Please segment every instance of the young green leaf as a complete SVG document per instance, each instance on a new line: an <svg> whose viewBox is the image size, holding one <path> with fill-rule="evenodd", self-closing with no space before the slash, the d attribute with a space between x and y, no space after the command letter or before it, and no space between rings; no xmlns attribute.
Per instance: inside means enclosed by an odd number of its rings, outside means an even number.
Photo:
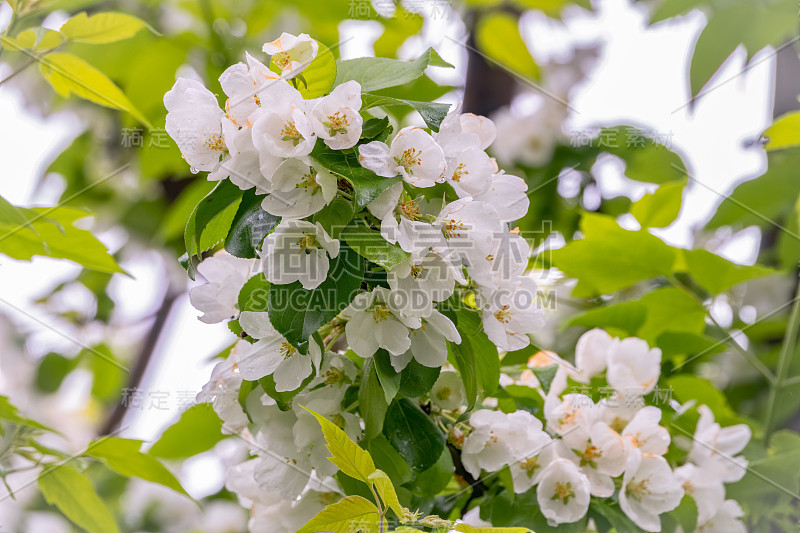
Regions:
<svg viewBox="0 0 800 533"><path fill-rule="evenodd" d="M46 467L39 476L38 485L46 501L55 506L72 522L91 533L115 533L119 531L111 512L104 502L97 493L89 480L74 468L68 465L58 465L50 467Z"/></svg>
<svg viewBox="0 0 800 533"><path fill-rule="evenodd" d="M404 517L404 508L400 503L396 491L392 482L386 473L378 469L368 477L374 485L376 491L384 506L392 509L398 518Z"/></svg>
<svg viewBox="0 0 800 533"><path fill-rule="evenodd" d="M332 533L377 533L379 516L377 506L361 496L348 496L328 506L320 512L295 533L317 533L321 532Z"/></svg>
<svg viewBox="0 0 800 533"><path fill-rule="evenodd" d="M479 18L475 34L476 47L492 61L507 69L515 75L531 80L538 80L540 76L540 70L522 38L519 29L519 17L500 11L487 14Z"/></svg>
<svg viewBox="0 0 800 533"><path fill-rule="evenodd" d="M362 481L368 485L372 483L370 477L376 470L373 460L367 451L361 448L341 429L325 417L303 407L317 419L321 426L326 442L326 446L333 456L328 459L337 466L346 475Z"/></svg>
<svg viewBox="0 0 800 533"><path fill-rule="evenodd" d="M323 44L318 42L319 49L317 55L311 63L303 70L301 74L305 82L299 82L297 88L306 100L320 97L326 95L331 89L337 76L337 66L335 57L328 47Z"/></svg>
<svg viewBox="0 0 800 533"><path fill-rule="evenodd" d="M377 94L363 93L362 98L363 105L361 109L367 109L375 107L407 106L417 111L428 127L432 130L438 132L441 123L448 113L451 106L448 104L432 102L427 102L394 98Z"/></svg>
<svg viewBox="0 0 800 533"><path fill-rule="evenodd" d="M139 451L143 441L113 437L106 437L95 441L88 446L86 455L102 460L108 466L120 474L127 477L137 477L145 480L163 485L189 497L189 495L171 472L155 458Z"/></svg>
<svg viewBox="0 0 800 533"><path fill-rule="evenodd" d="M61 96L66 97L72 94L100 105L128 112L147 127L152 129L152 125L130 101L120 89L104 74L80 58L71 54L63 53L51 53L38 59L40 63L40 69L45 78Z"/></svg>
<svg viewBox="0 0 800 533"><path fill-rule="evenodd" d="M631 213L639 222L643 228L661 228L670 225L677 217L681 209L683 190L688 180L684 179L661 185L655 192L647 194L631 206Z"/></svg>
<svg viewBox="0 0 800 533"><path fill-rule="evenodd" d="M149 27L145 22L138 18L124 13L98 13L88 17L84 11L67 20L58 31L66 38L78 42L94 44L103 44L118 41L132 37L142 29Z"/></svg>

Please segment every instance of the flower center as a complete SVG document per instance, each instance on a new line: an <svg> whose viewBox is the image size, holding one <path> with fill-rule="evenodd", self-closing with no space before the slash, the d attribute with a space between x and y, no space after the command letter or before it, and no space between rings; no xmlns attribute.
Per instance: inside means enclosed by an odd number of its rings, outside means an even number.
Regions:
<svg viewBox="0 0 800 533"><path fill-rule="evenodd" d="M455 237L462 237L461 232L467 230L466 226L461 222L454 219L449 219L451 220L446 221L444 225L442 230L445 237L449 239Z"/></svg>
<svg viewBox="0 0 800 533"><path fill-rule="evenodd" d="M627 421L619 417L615 417L611 423L609 424L611 428L615 430L616 432L621 433L627 425Z"/></svg>
<svg viewBox="0 0 800 533"><path fill-rule="evenodd" d="M304 252L308 254L312 252L315 249L319 248L319 243L316 238L316 234L305 234L296 241L296 243L300 249L300 253Z"/></svg>
<svg viewBox="0 0 800 533"><path fill-rule="evenodd" d="M413 220L417 219L419 216L419 207L414 200L409 200L411 201L397 203L396 213L408 219Z"/></svg>
<svg viewBox="0 0 800 533"><path fill-rule="evenodd" d="M510 316L509 305L504 305L494 313L495 318L500 322L507 325L510 320Z"/></svg>
<svg viewBox="0 0 800 533"><path fill-rule="evenodd" d="M556 482L553 495L550 500L561 500L565 506L567 505L570 499L574 496L574 492L571 487L571 482Z"/></svg>
<svg viewBox="0 0 800 533"><path fill-rule="evenodd" d="M405 168L408 174L413 175L413 166L417 165L418 166L422 164L421 158L422 152L414 148L405 149L399 158L394 158L397 164Z"/></svg>
<svg viewBox="0 0 800 533"><path fill-rule="evenodd" d="M644 440L640 439L641 435L641 433L637 433L631 438L631 442L635 448L640 448L645 444L646 440Z"/></svg>
<svg viewBox="0 0 800 533"><path fill-rule="evenodd" d="M283 69L289 64L291 60L289 52L279 52L272 56L273 63L281 69Z"/></svg>
<svg viewBox="0 0 800 533"><path fill-rule="evenodd" d="M372 311L373 317L376 323L384 321L393 316L391 312L386 305L378 304L373 307Z"/></svg>
<svg viewBox="0 0 800 533"><path fill-rule="evenodd" d="M451 393L451 391L449 387L443 387L436 392L436 397L441 401L445 401L450 397Z"/></svg>
<svg viewBox="0 0 800 533"><path fill-rule="evenodd" d="M521 468L526 471L529 478L533 476L536 470L541 466L538 462L538 455L533 457L529 457L523 460L520 464Z"/></svg>
<svg viewBox="0 0 800 533"><path fill-rule="evenodd" d="M648 487L650 478L646 478L639 481L628 484L626 492L630 496L639 502L645 496L652 494Z"/></svg>
<svg viewBox="0 0 800 533"><path fill-rule="evenodd" d="M283 141L292 142L293 146L297 146L304 138L297 128L294 121L290 120L285 123L281 132Z"/></svg>
<svg viewBox="0 0 800 533"><path fill-rule="evenodd" d="M286 359L291 358L296 352L297 354L297 349L293 345L288 342L283 342L279 350L281 355Z"/></svg>
<svg viewBox="0 0 800 533"><path fill-rule="evenodd" d="M298 183L297 182L296 188L301 188L307 191L311 190L313 194L318 186L316 179L317 174L317 170L312 167L309 167L309 172L303 175Z"/></svg>
<svg viewBox="0 0 800 533"><path fill-rule="evenodd" d="M585 449L583 453L575 451L581 458L580 462L580 466L589 466L592 468L597 468L596 459L602 458L602 451L595 446L590 444Z"/></svg>
<svg viewBox="0 0 800 533"><path fill-rule="evenodd" d="M345 374L341 370L337 368L332 367L323 374L324 380L325 385L335 385L341 382L349 382L349 380Z"/></svg>
<svg viewBox="0 0 800 533"><path fill-rule="evenodd" d="M469 174L469 170L466 170L466 166L464 163L460 163L457 167L453 173L452 178L451 176L452 181L459 182L465 174Z"/></svg>
<svg viewBox="0 0 800 533"><path fill-rule="evenodd" d="M411 273L410 271L411 276L415 279L419 279L422 278L425 271L424 267L420 265L413 265L411 268Z"/></svg>
<svg viewBox="0 0 800 533"><path fill-rule="evenodd" d="M205 142L206 146L210 149L220 151L225 151L226 147L224 140L221 134L215 134L209 136Z"/></svg>
<svg viewBox="0 0 800 533"><path fill-rule="evenodd" d="M342 115L339 110L332 115L327 115L328 121L322 123L329 131L329 135L333 137L337 134L343 134L347 133L347 128L349 125L346 115Z"/></svg>

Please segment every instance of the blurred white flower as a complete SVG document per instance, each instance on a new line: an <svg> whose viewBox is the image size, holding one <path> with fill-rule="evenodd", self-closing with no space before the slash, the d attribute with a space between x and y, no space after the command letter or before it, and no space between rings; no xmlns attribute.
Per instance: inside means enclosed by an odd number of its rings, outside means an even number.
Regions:
<svg viewBox="0 0 800 533"><path fill-rule="evenodd" d="M205 314L198 318L205 323L215 323L235 318L238 313L238 299L239 293L255 268L256 264L255 260L238 258L223 251L202 261L197 267L197 271L206 279L207 283L193 288L189 294L190 303L197 309Z"/></svg>
<svg viewBox="0 0 800 533"><path fill-rule="evenodd" d="M606 369L608 360L609 351L615 341L607 332L599 328L595 328L583 334L579 339L576 345L575 352L575 356L576 366L582 380L588 380Z"/></svg>
<svg viewBox="0 0 800 533"><path fill-rule="evenodd" d="M662 416L662 412L659 408L652 406L646 406L639 410L621 432L627 446L637 449L642 453L648 454L663 455L667 453L671 439L667 429L659 425Z"/></svg>
<svg viewBox="0 0 800 533"><path fill-rule="evenodd" d="M240 341L234 348L226 360L216 364L212 372L209 382L205 384L196 397L197 403L204 403L208 402L223 422L222 433L231 434L239 433L247 427L249 420L247 416L239 402L239 392L243 378L239 370L239 350L248 342Z"/></svg>
<svg viewBox="0 0 800 533"><path fill-rule="evenodd" d="M284 32L279 38L274 41L264 44L262 48L263 52L272 56L272 63L280 68L282 77L287 78L291 78L297 75L307 68L316 56L319 50L319 44L307 34L304 33L297 36Z"/></svg>
<svg viewBox="0 0 800 533"><path fill-rule="evenodd" d="M647 342L641 339L631 337L611 344L608 354L608 363L607 380L609 384L619 392L627 395L632 394L645 395L653 390L659 378L661 370L661 350L657 348L650 348Z"/></svg>
<svg viewBox="0 0 800 533"><path fill-rule="evenodd" d="M432 403L441 409L448 410L455 410L463 407L466 403L466 394L462 379L455 371L445 371L440 373L429 394Z"/></svg>
<svg viewBox="0 0 800 533"><path fill-rule="evenodd" d="M746 533L748 530L745 524L739 519L744 516L744 512L738 502L734 500L726 500L714 516L707 521L703 522L698 521L697 533Z"/></svg>
<svg viewBox="0 0 800 533"><path fill-rule="evenodd" d="M697 408L700 416L693 439L693 444L688 456L690 461L702 469L706 474L727 483L738 481L745 475L748 462L744 457L735 455L744 449L753 434L747 425L741 424L723 428L715 421L713 412L706 405L702 405Z"/></svg>
<svg viewBox="0 0 800 533"><path fill-rule="evenodd" d="M723 504L725 497L725 489L721 480L712 477L691 463L688 463L675 469L675 477L682 486L685 492L693 498L696 504L698 513L697 520L698 524L704 524L717 514Z"/></svg>

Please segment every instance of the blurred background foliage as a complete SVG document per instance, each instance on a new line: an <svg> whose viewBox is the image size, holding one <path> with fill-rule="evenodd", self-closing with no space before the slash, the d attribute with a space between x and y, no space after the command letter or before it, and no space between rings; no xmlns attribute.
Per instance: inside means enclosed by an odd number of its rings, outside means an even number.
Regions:
<svg viewBox="0 0 800 533"><path fill-rule="evenodd" d="M0 87L18 90L29 109L46 116L66 111L79 119L80 131L40 175L41 188L56 178L63 188L56 207L20 208L0 199L0 252L19 261L40 255L69 260L85 267L36 301L42 312L77 331L92 331L92 342L31 358L24 352L27 332L5 324L4 349L7 362L27 360L27 374L3 367L4 380L16 382L10 401L0 396L0 474L10 484L15 472L76 455L75 461L105 503L87 516L51 487L41 487L47 499L78 525L115 522L122 531L239 531L244 525L242 512L224 489L205 498L206 521L189 499L146 489L134 477L182 490L157 460L179 461L213 448L222 438L217 417L208 409L193 406L146 455L135 445L111 438L120 452L147 465L132 473L85 447L92 438L117 432L127 409L120 392L139 386L174 303L187 289L186 276L177 259L185 253L183 231L194 207L213 185L192 173L163 129L166 112L162 99L179 74L199 77L216 95L223 95L217 80L224 69L281 32L310 33L340 57L349 20L369 21L382 27L369 53L406 59L436 32L446 12L455 31L434 37L464 46L465 66L449 78L436 70L406 86L376 91L385 96L425 101L464 102L463 111L495 116L500 132L495 155L506 170L526 177L532 209L518 224L538 250L535 268L557 267L542 277L542 287L555 292L558 304L535 347L505 356L504 364L523 361L541 347L570 357L567 349L585 328L602 327L617 335L643 337L664 352L666 383L677 401L709 404L722 424L746 421L756 432L748 454L755 472L733 487L754 531L789 531L798 521L797 493L800 488L800 420L800 361L797 357L797 265L800 258L800 179L800 119L797 114L797 3L793 0L644 0L653 24L700 9L709 20L697 39L689 66L689 94L699 99L720 84L711 77L738 47L746 47L748 60L768 45L780 51L775 100L776 122L755 149L768 151L768 170L741 183L695 234L695 251L670 246L647 230L669 226L678 216L686 187L699 187L681 156L644 134L636 124L604 124L578 143L560 127L571 112L569 92L590 69L598 48L574 49L570 63L539 64L529 51L518 24L521 15L536 10L557 24L564 11L593 8L589 0L485 0L405 2L355 0L297 1L170 0L162 1L10 0L13 13L2 38ZM127 275L118 265L139 254L159 263L163 280L152 287L160 302L153 314L134 324L118 321L109 288L113 276ZM91 393L81 432L56 433L31 420L47 412L48 399L78 370L89 372ZM634 201L626 194L609 198L599 195L595 170L609 160L617 161L628 179L648 184L650 193ZM761 232L758 266L737 265L711 252L741 229L756 226ZM1 520L33 532L31 513L52 509L40 495L19 501L20 512ZM525 92L544 95L542 109L526 117L512 117L508 105ZM420 121L404 107L385 108L394 122ZM515 522L499 493L495 525ZM133 18L114 20L112 30L90 15L121 12ZM76 290L92 297L89 311L68 304ZM113 236L112 254L91 234ZM80 218L93 215L92 234ZM206 255L222 246L212 242Z"/></svg>

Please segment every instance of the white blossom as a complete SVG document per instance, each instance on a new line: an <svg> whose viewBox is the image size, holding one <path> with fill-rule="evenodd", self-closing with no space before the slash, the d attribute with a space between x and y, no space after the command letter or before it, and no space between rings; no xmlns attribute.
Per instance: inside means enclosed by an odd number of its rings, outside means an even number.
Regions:
<svg viewBox="0 0 800 533"><path fill-rule="evenodd" d="M248 125L251 115L260 108L261 102L258 93L265 85L279 79L279 75L273 72L265 65L245 51L246 63L237 63L225 70L219 79L223 91L228 97L225 107L226 113L232 122L238 126L243 127Z"/></svg>
<svg viewBox="0 0 800 533"><path fill-rule="evenodd" d="M721 480L712 477L691 463L688 463L675 469L674 473L677 480L682 486L685 492L693 498L696 504L698 513L697 520L698 524L704 524L713 518L722 507L725 497L725 488Z"/></svg>
<svg viewBox="0 0 800 533"><path fill-rule="evenodd" d="M299 219L308 217L316 213L332 201L337 191L337 180L335 176L320 166L314 166L303 158L297 158L284 160L275 170L271 177L271 184L270 193L262 201L262 209L276 216Z"/></svg>
<svg viewBox="0 0 800 533"><path fill-rule="evenodd" d="M190 303L200 311L204 313L199 319L205 323L214 323L232 319L238 314L238 299L239 293L253 271L256 264L254 260L238 258L223 252L203 260L197 267L197 271L206 279L207 283L193 288L189 294Z"/></svg>
<svg viewBox="0 0 800 533"><path fill-rule="evenodd" d="M661 419L662 413L659 408L652 406L647 406L640 409L622 431L622 435L629 448L634 448L646 454L663 455L667 453L671 439L668 430L658 424Z"/></svg>
<svg viewBox="0 0 800 533"><path fill-rule="evenodd" d="M548 396L545 401L544 414L548 430L565 439L566 444L585 442L589 437L589 432L597 417L596 406L591 398L583 394L572 393L564 395L561 399L554 396Z"/></svg>
<svg viewBox="0 0 800 533"><path fill-rule="evenodd" d="M374 172L379 176L390 177L401 175L406 182L417 187L430 187L443 177L446 164L443 150L430 135L419 127L410 126L400 130L392 141L391 146L379 141L374 141L359 146L359 160L362 166Z"/></svg>
<svg viewBox="0 0 800 533"><path fill-rule="evenodd" d="M282 77L289 78L296 76L304 70L313 60L316 57L319 50L319 44L307 34L304 33L297 36L284 32L279 38L274 41L264 44L262 48L263 52L272 56L272 63L278 66L281 70Z"/></svg>
<svg viewBox="0 0 800 533"><path fill-rule="evenodd" d="M595 421L591 426L585 439L568 439L571 455L564 454L579 466L590 482L592 495L599 497L609 497L614 494L615 486L612 478L621 475L625 469L627 457L623 438L605 423L601 421Z"/></svg>
<svg viewBox="0 0 800 533"><path fill-rule="evenodd" d="M323 139L326 145L335 150L340 150L350 148L356 145L362 132L362 118L359 112L362 104L360 83L353 81L348 81L336 87L330 94L319 99L314 105L310 113L310 121L317 136Z"/></svg>
<svg viewBox="0 0 800 533"><path fill-rule="evenodd" d="M653 390L659 378L661 369L661 350L657 348L650 348L647 342L641 339L631 337L612 344L608 353L608 365L607 378L609 385L624 394L634 393L640 395L645 395Z"/></svg>
<svg viewBox="0 0 800 533"><path fill-rule="evenodd" d="M171 90L164 95L164 102L167 112L165 129L178 146L184 158L193 169L201 171L213 171L227 152L222 130L222 122L225 114L219 107L216 97L198 81L179 77Z"/></svg>
<svg viewBox="0 0 800 533"><path fill-rule="evenodd" d="M434 303L446 300L454 293L455 281L452 270L440 256L434 253L430 253L423 257L410 256L407 260L390 269L387 276L387 280L392 291L405 295L402 301L398 302L401 312L408 316L426 316L431 314Z"/></svg>
<svg viewBox="0 0 800 533"><path fill-rule="evenodd" d="M542 472L539 481L537 492L537 499L543 515L548 521L556 524L576 522L584 516L588 510L590 499L590 481L578 468L572 461L559 458L551 462Z"/></svg>
<svg viewBox="0 0 800 533"><path fill-rule="evenodd" d="M428 315L422 318L420 326L409 331L410 349L402 354L391 354L391 363L394 368L398 372L405 368L412 358L424 366L433 368L442 366L447 361L447 341L453 342L457 344L461 344L461 336L451 320L436 310L432 310Z"/></svg>
<svg viewBox="0 0 800 533"><path fill-rule="evenodd" d="M430 223L421 220L419 203L415 200L409 198L404 193L402 183L397 183L388 188L367 205L368 211L381 220L381 234L389 243L398 244L405 252L417 252L421 247L420 236L432 228Z"/></svg>
<svg viewBox="0 0 800 533"><path fill-rule="evenodd" d="M657 532L661 530L661 525L659 515L674 509L679 505L684 494L684 490L665 459L658 455L642 454L633 449L629 455L621 489L619 493L619 500L620 506L627 516L638 526L648 532Z"/></svg>
<svg viewBox="0 0 800 533"><path fill-rule="evenodd" d="M493 174L487 189L484 193L474 197L474 200L489 204L496 210L501 220L507 222L521 219L527 214L530 204L530 200L527 194L527 183L520 177L501 172Z"/></svg>
<svg viewBox="0 0 800 533"><path fill-rule="evenodd" d="M386 349L391 355L400 356L406 353L411 347L411 340L409 336L409 328L414 329L421 327L421 320L417 317L405 317L394 304L389 290L382 287L375 287L371 292L358 294L348 308L343 313L350 317L345 327L345 331L348 343L355 353L362 357L371 357L380 348Z"/></svg>
<svg viewBox="0 0 800 533"><path fill-rule="evenodd" d="M251 117L253 124L252 128L253 144L259 151L263 151L275 157L299 157L308 155L314 147L316 140L316 136L306 114L306 103L299 91L284 81L280 80L269 85L263 90L259 92L261 107Z"/></svg>
<svg viewBox="0 0 800 533"><path fill-rule="evenodd" d="M340 248L339 241L331 238L319 223L315 224L305 221L289 219L283 219L274 230L266 237L262 246L261 256L263 261L263 271L266 279L272 283L283 284L299 281L305 289L315 289L327 278L330 265L329 257L334 258L338 256Z"/></svg>
<svg viewBox="0 0 800 533"><path fill-rule="evenodd" d="M243 378L252 381L273 374L277 392L296 390L311 373L315 358L319 360L319 347L315 341L309 341L308 354L303 354L283 337L272 325L267 312L243 311L240 316L239 321L242 328L251 338L258 339L254 344L244 344L240 350L239 370Z"/></svg>
<svg viewBox="0 0 800 533"><path fill-rule="evenodd" d="M462 378L454 371L443 370L440 374L430 391L429 395L432 403L441 409L448 410L457 410L466 404L466 394Z"/></svg>
<svg viewBox="0 0 800 533"><path fill-rule="evenodd" d="M197 394L196 400L199 404L208 402L223 422L222 432L226 434L239 433L247 427L249 421L247 416L239 402L239 391L243 379L238 367L239 356L238 351L243 342L245 345L247 341L240 341L226 360L216 364L212 372L209 382L204 385L201 392Z"/></svg>
<svg viewBox="0 0 800 533"><path fill-rule="evenodd" d="M578 340L575 350L575 358L576 366L583 380L587 380L603 372L607 368L608 357L610 349L616 340L602 329L596 328L583 334Z"/></svg>
<svg viewBox="0 0 800 533"><path fill-rule="evenodd" d="M492 342L502 349L510 351L523 348L531 344L528 335L544 325L544 313L537 301L535 281L529 277L521 276L515 279L501 282L497 290L491 292L482 305L483 326L487 335Z"/></svg>
<svg viewBox="0 0 800 533"><path fill-rule="evenodd" d="M738 481L744 476L748 462L745 458L736 454L742 451L749 441L752 435L750 428L743 424L723 428L715 421L713 413L707 406L702 405L697 408L700 416L693 439L693 444L688 456L689 460L701 468L705 473L726 483L730 483Z"/></svg>
<svg viewBox="0 0 800 533"><path fill-rule="evenodd" d="M726 500L715 515L709 520L704 522L700 522L698 517L698 525L696 533L746 533L748 530L745 524L739 519L744 516L744 512L738 502L734 500Z"/></svg>

